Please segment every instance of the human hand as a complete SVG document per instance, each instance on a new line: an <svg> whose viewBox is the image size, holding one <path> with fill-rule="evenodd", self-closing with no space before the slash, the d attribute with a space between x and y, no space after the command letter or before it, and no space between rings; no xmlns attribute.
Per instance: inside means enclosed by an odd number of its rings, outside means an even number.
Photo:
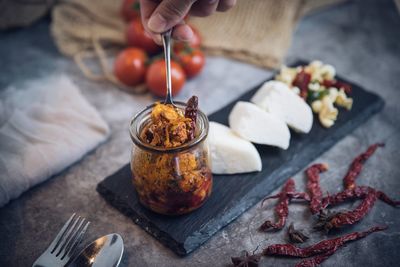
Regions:
<svg viewBox="0 0 400 267"><path fill-rule="evenodd" d="M162 0L164 1L156 0L140 0L141 16L143 25L146 31L153 39L156 43L161 44L161 38L160 34L174 27L172 37L177 40L184 41L189 41L193 36L193 32L189 26L185 24L184 17L189 14L195 16L203 17L208 16L216 11L225 12L236 4L236 0Z"/></svg>

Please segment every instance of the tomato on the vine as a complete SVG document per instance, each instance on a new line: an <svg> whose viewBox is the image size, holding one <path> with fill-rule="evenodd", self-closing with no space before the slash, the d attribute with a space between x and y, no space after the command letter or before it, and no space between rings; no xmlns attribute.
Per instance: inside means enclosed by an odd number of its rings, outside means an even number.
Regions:
<svg viewBox="0 0 400 267"><path fill-rule="evenodd" d="M200 48L202 41L201 36L198 30L192 26L190 26L193 32L193 36L191 40L189 42L175 41L173 49L175 53L177 53L182 50L183 50L188 46L192 47L193 48Z"/></svg>
<svg viewBox="0 0 400 267"><path fill-rule="evenodd" d="M120 12L125 21L130 21L132 20L140 17L140 5L139 0L124 0L122 6L121 5L121 10Z"/></svg>
<svg viewBox="0 0 400 267"><path fill-rule="evenodd" d="M128 45L131 46L139 47L143 49L150 54L154 54L160 51L161 50L161 46L157 45L149 35L145 32L144 28L140 19L137 19L130 22L126 31L126 36Z"/></svg>
<svg viewBox="0 0 400 267"><path fill-rule="evenodd" d="M205 57L203 52L199 49L195 49L188 47L186 49L181 51L177 53L176 54L177 57L179 62L183 68L187 77L191 78L199 74L202 70L204 66L205 62Z"/></svg>
<svg viewBox="0 0 400 267"><path fill-rule="evenodd" d="M149 67L146 76L146 82L147 86L152 93L157 96L161 97L165 97L166 93L166 77L165 60L157 60L152 63ZM172 95L175 95L180 92L186 80L186 76L184 71L180 65L176 62L172 60L171 63L171 77L172 91Z"/></svg>
<svg viewBox="0 0 400 267"><path fill-rule="evenodd" d="M146 52L139 48L135 48L127 48L121 51L116 58L114 65L114 73L119 80L123 83L129 86L134 86L139 84L143 82L145 78L146 72L146 67L147 57Z"/></svg>

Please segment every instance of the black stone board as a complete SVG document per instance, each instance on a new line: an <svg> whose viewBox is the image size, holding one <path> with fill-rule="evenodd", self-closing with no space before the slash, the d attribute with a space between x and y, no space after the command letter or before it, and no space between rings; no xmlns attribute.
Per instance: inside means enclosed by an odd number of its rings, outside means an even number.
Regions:
<svg viewBox="0 0 400 267"><path fill-rule="evenodd" d="M181 256L185 256L200 246L219 230L231 222L279 186L288 178L307 166L310 162L383 108L384 102L380 97L363 89L357 85L340 78L339 80L350 83L353 88L352 96L354 100L352 111L340 110L338 118L334 126L328 129L323 128L319 123L318 118L314 117L314 124L310 134L299 134L291 131L290 148L286 150L260 145L255 146L261 155L263 168L261 172L235 175L214 175L214 183L212 195L206 203L199 209L189 214L175 217L171 217L157 214L147 209L140 204L138 198L131 181L131 174L129 164L124 167L98 184L97 190L109 203L127 216L162 243ZM209 116L209 121L216 121L228 125L228 115L234 104L239 100L248 101L260 86L257 86L223 108ZM306 62L298 62L294 65L304 65Z"/></svg>

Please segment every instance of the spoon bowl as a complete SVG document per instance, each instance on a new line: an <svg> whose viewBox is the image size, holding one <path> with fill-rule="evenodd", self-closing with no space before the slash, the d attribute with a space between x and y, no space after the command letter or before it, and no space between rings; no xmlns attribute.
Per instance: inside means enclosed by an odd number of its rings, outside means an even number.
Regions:
<svg viewBox="0 0 400 267"><path fill-rule="evenodd" d="M85 266L102 267L115 267L119 266L123 253L124 249L123 238L118 234L114 233L112 234L106 235L99 238L94 241L81 251L77 257L67 266L71 267Z"/></svg>

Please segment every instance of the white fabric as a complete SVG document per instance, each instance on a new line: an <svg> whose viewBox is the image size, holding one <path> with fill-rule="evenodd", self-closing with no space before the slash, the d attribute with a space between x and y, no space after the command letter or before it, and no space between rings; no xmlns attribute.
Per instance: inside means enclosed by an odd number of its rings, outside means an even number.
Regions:
<svg viewBox="0 0 400 267"><path fill-rule="evenodd" d="M57 75L44 79L29 81L18 87L9 87L1 94L0 107L0 208L12 199L16 198L31 187L47 179L75 162L106 139L109 133L109 129L106 123L91 104L85 99L78 89L66 75Z"/></svg>

